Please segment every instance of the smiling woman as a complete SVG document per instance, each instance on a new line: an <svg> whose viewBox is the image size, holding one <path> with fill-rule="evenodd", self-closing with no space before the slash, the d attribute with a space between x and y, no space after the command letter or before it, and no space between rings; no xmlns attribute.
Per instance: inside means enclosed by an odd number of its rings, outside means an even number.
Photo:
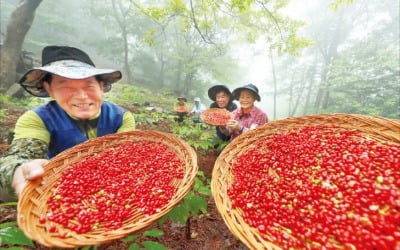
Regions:
<svg viewBox="0 0 400 250"><path fill-rule="evenodd" d="M8 150L0 160L0 188L8 190L11 195L14 190L17 196L23 189L27 181L40 177L43 173L43 167L49 159L70 148L89 139L110 134L134 130L135 126L133 115L121 107L103 100L104 93L110 90L112 84L121 79L122 75L120 71L109 69L98 69L86 53L76 48L65 46L48 46L42 50L42 67L34 68L30 70L19 80L19 84L29 93L38 97L50 97L54 100L25 113L18 119L15 129L15 136Z"/></svg>

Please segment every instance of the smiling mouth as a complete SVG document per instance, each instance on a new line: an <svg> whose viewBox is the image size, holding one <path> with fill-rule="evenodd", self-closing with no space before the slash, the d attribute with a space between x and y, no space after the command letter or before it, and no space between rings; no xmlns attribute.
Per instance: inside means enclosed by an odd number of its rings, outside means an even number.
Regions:
<svg viewBox="0 0 400 250"><path fill-rule="evenodd" d="M93 104L91 103L89 104L74 104L73 106L77 108L85 108L83 109L88 108L89 108L93 106Z"/></svg>

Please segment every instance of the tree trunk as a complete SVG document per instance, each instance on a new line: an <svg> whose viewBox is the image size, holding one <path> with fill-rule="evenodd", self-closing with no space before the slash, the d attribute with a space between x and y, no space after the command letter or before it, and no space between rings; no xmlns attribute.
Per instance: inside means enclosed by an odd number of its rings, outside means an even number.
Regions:
<svg viewBox="0 0 400 250"><path fill-rule="evenodd" d="M307 79L309 83L307 87L306 86L306 91L307 91L305 104L303 114L304 115L308 114L309 110L308 112L309 107L310 109L311 95L314 89L315 77L316 72L317 68L318 55L316 53L314 61L312 65L311 64L308 71L308 75Z"/></svg>
<svg viewBox="0 0 400 250"><path fill-rule="evenodd" d="M301 102L303 95L303 94L305 87L305 73L303 70L302 74L302 78L300 84L299 93L297 93L297 97L295 102L292 108L292 112L290 117L294 117Z"/></svg>
<svg viewBox="0 0 400 250"><path fill-rule="evenodd" d="M273 52L271 48L269 50L269 54L271 62L272 71L273 75L273 79L274 89L273 98L274 102L273 117L274 121L276 118L277 100L277 85L276 78L275 67L273 57Z"/></svg>
<svg viewBox="0 0 400 250"><path fill-rule="evenodd" d="M16 81L16 70L19 57L21 53L22 47L25 37L31 26L33 22L35 14L35 11L40 4L42 0L21 0L19 4L11 15L7 27L4 43L0 49L0 93L5 93L8 88Z"/></svg>
<svg viewBox="0 0 400 250"><path fill-rule="evenodd" d="M112 3L114 16L121 30L122 34L124 50L124 66L127 78L127 80L128 84L132 84L132 74L129 65L129 54L128 37L127 26L126 28L127 23L126 18L125 18L131 10L131 5L125 10L121 3L122 2L118 2L118 10L117 8L115 0L113 0Z"/></svg>
<svg viewBox="0 0 400 250"><path fill-rule="evenodd" d="M288 113L288 117L291 117L292 111L293 98L293 94L294 80L294 75L296 74L292 74L292 76L289 87L289 96Z"/></svg>
<svg viewBox="0 0 400 250"><path fill-rule="evenodd" d="M344 9L341 9L332 37L330 41L325 48L321 49L321 52L324 59L324 67L321 76L321 80L317 94L315 104L314 106L317 112L319 112L321 108L326 108L328 103L329 93L329 84L327 80L327 76L329 72L329 68L334 60L338 57L338 52L337 50L339 46L345 39L349 33L350 28L345 26L347 25L344 22L344 16L345 12Z"/></svg>

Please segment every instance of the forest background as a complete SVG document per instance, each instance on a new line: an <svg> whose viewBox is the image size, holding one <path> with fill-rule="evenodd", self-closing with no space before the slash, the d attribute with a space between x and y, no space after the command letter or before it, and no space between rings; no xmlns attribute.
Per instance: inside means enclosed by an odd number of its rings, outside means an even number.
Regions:
<svg viewBox="0 0 400 250"><path fill-rule="evenodd" d="M268 113L270 120L315 113L355 113L375 115L398 119L400 94L399 80L400 68L399 43L399 2L372 0L355 1L349 0L324 1L250 0L243 1L225 0L189 0L153 1L81 0L59 1L35 0L31 1L1 0L1 48L0 89L3 102L9 96L18 96L16 80L27 69L14 64L8 52L23 59L30 58L33 64L40 65L40 52L43 47L50 44L58 44L74 46L84 49L91 55L98 66L122 69L124 75L116 95L124 94L128 100L130 92L145 88L152 92L163 93L174 102L176 96L183 95L190 99L199 96L208 104L207 89L214 84L225 84L232 88L251 82L260 88L262 102L258 104ZM16 19L25 21L14 23Z"/></svg>

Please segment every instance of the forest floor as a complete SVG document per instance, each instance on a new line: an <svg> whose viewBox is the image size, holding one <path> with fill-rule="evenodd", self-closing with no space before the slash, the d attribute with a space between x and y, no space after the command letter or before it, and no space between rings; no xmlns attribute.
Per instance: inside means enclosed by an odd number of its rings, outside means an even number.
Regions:
<svg viewBox="0 0 400 250"><path fill-rule="evenodd" d="M203 216L191 217L188 223L184 225L173 223L169 220L160 226L156 223L146 229L159 229L163 231L165 235L154 238L148 240L156 241L164 245L169 249L178 250L188 249L193 250L218 250L222 249L237 250L247 249L248 248L233 236L225 224L216 207L212 196L208 197L208 216ZM0 155L3 155L8 147L7 137L12 130L18 117L24 112L24 110L14 109L6 109L7 114L4 119L0 121ZM214 163L219 154L214 150L210 150L205 153L198 153L198 160L199 170L203 171L208 178L210 179ZM16 221L16 207L12 206L8 206L0 211L0 224L5 222ZM129 248L129 244L120 240L116 240L106 244L99 246L98 249L105 250L121 250ZM156 130L169 132L168 122L157 125ZM37 243L35 248L24 248L27 249L37 249L44 250L55 249L43 246ZM149 126L138 126L139 129L149 129ZM0 200L0 204L4 202Z"/></svg>

